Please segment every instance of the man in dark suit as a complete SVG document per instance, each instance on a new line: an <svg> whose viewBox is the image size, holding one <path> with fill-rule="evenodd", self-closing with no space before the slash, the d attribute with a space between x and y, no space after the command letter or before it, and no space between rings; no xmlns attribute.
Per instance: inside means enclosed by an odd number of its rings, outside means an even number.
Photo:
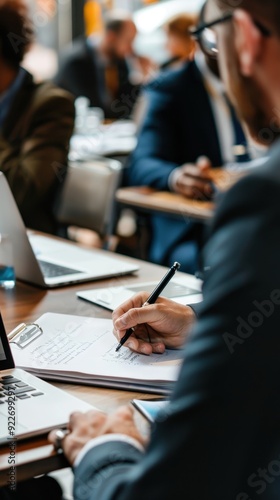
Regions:
<svg viewBox="0 0 280 500"><path fill-rule="evenodd" d="M21 62L32 41L32 27L28 19L28 15L25 4L20 0L9 1L3 0L0 4L0 170L5 174L26 225L31 228L53 233L57 231L56 222L54 211L54 206L66 172L69 143L74 127L74 105L73 96L49 82L35 83L31 75L21 67Z"/></svg>
<svg viewBox="0 0 280 500"><path fill-rule="evenodd" d="M73 45L62 52L60 56L59 69L54 81L57 85L71 92L75 97L84 96L90 100L90 106L103 108L106 118L126 118L130 115L139 91L139 86L132 83L130 79L130 70L127 58L133 55L133 44L136 34L136 26L128 15L113 13L105 20L104 32L101 38L94 36L74 40Z"/></svg>
<svg viewBox="0 0 280 500"><path fill-rule="evenodd" d="M231 99L255 140L272 146L267 163L238 182L226 193L217 210L203 259L209 267L204 286L204 300L200 307L197 322L185 347L183 367L170 401L153 426L149 444L145 445L133 421L132 411L125 407L109 416L95 412L71 415L68 434L61 443L71 464L75 464L75 499L124 500L152 499L237 500L278 500L280 495L280 366L279 362L280 284L279 256L280 252L279 220L280 216L279 127L280 85L280 5L278 0L244 0L235 8L230 0L210 0L205 15L205 24L213 22L211 39L201 40L205 49L218 51L222 75ZM177 305L163 298L152 306L140 308L147 294L142 294L117 309L114 315L115 333L119 340L128 326L139 325L130 339L130 346L142 352L159 351L169 346L179 347L186 336L191 315L190 308ZM147 326L151 343L146 342L141 324ZM209 35L201 28L200 34Z"/></svg>
<svg viewBox="0 0 280 500"><path fill-rule="evenodd" d="M219 78L217 65L210 59L204 57L202 53L197 53L195 62L186 63L178 70L161 73L156 80L145 88L144 98L147 103L146 114L138 134L138 144L129 161L126 180L127 184L132 186L145 185L161 190L174 191L184 196L200 199L210 199L213 193L211 182L209 178L209 169L235 160L233 146L242 143L245 147L245 139L237 119L234 123L238 128L238 137L232 123L230 111L224 96L224 89ZM156 214L149 217L150 240L147 259L159 264L170 265L175 261L180 261L183 271L193 273L199 269L198 256L204 240L204 226L200 223L194 223L184 217ZM200 157L205 157L201 162Z"/></svg>

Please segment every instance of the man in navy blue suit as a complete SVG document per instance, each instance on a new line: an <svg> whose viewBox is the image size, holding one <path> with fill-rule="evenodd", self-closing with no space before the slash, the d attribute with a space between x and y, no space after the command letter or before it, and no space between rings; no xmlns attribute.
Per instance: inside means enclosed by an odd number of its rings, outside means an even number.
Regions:
<svg viewBox="0 0 280 500"><path fill-rule="evenodd" d="M207 58L201 53L197 53L194 62L187 63L180 69L161 73L145 90L144 98L147 102L146 114L138 135L138 144L130 159L127 171L127 184L132 185L147 185L160 190L170 190L189 197L199 199L211 199L213 192L209 172L210 167L218 167L235 160L234 146L238 144L246 148L246 140L238 120L232 121L232 112L224 93L224 87L218 76L218 67L215 60ZM181 269L186 272L194 273L198 268L198 255L204 239L204 226L200 223L194 223L183 216L179 218L173 216L156 214L149 217L151 237L148 255L150 261L169 266L175 261L181 262Z"/></svg>

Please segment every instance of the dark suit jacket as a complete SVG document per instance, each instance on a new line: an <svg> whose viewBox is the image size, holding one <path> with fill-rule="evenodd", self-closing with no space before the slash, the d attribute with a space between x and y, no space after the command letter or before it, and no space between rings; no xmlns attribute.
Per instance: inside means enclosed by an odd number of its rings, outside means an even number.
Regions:
<svg viewBox="0 0 280 500"><path fill-rule="evenodd" d="M84 96L88 98L92 107L101 107L104 111L106 118L126 118L130 115L139 91L139 87L131 84L129 80L129 69L125 60L120 58L117 62L117 66L119 81L119 91L115 101L110 97L106 89L104 66L98 57L96 49L90 46L84 38L79 38L74 41L73 46L64 50L61 54L59 60L59 69L57 74L54 79L55 84L71 92L75 97Z"/></svg>
<svg viewBox="0 0 280 500"><path fill-rule="evenodd" d="M53 208L56 198L64 180L67 168L69 144L74 125L74 103L71 95L49 82L35 84L32 77L27 71L23 84L18 92L0 133L0 170L4 172L19 208L25 223L28 227L52 233L56 231L56 223Z"/></svg>
<svg viewBox="0 0 280 500"><path fill-rule="evenodd" d="M220 146L215 122L209 98L203 82L201 74L194 61L177 70L162 72L154 82L147 86L146 91L148 106L145 118L138 135L138 144L128 163L127 176L127 183L132 186L139 185L147 185L160 190L169 190L168 181L169 175L176 167L181 166L185 163L194 162L202 155L209 157L214 166L222 166L222 160ZM193 227L182 215L181 219L162 215L151 216L151 230L152 236L149 257L153 262L165 264L166 255L180 242L187 240Z"/></svg>
<svg viewBox="0 0 280 500"><path fill-rule="evenodd" d="M280 234L279 230L280 210L280 143L273 150L268 164L239 181L224 197L217 211L205 250L205 261L210 267L204 286L204 300L200 307L200 317L186 346L183 367L169 406L159 417L153 428L150 445L143 456L129 445L118 442L108 442L89 451L75 471L75 499L124 500L182 500L278 500L280 496L280 373L279 350L280 300Z"/></svg>

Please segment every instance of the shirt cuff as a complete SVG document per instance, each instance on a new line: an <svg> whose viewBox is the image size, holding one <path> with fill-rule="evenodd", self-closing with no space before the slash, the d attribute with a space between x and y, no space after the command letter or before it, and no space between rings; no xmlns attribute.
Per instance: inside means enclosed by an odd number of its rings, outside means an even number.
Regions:
<svg viewBox="0 0 280 500"><path fill-rule="evenodd" d="M168 178L168 186L171 192L176 192L176 183L178 178L181 174L181 167L177 167L171 172Z"/></svg>
<svg viewBox="0 0 280 500"><path fill-rule="evenodd" d="M74 468L78 467L84 457L91 449L107 442L117 441L121 441L131 445L136 448L141 452L144 453L145 450L143 446L135 439L123 434L109 434L101 436L94 438L87 442L87 443L78 454L74 462Z"/></svg>
<svg viewBox="0 0 280 500"><path fill-rule="evenodd" d="M192 309L194 314L196 318L196 320L199 316L199 308L201 304L201 302L199 302L195 304L188 304L186 305Z"/></svg>

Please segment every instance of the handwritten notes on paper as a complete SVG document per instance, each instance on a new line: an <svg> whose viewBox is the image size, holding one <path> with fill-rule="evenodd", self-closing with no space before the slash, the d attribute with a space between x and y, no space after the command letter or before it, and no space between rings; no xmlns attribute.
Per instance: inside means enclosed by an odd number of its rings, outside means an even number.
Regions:
<svg viewBox="0 0 280 500"><path fill-rule="evenodd" d="M25 369L46 377L74 381L75 377L89 381L107 381L108 386L111 382L115 383L128 384L135 383L161 386L175 381L178 376L182 355L181 351L167 350L163 355L155 354L148 356L135 353L124 346L119 352L115 352L117 341L112 333L113 327L111 320L99 319L51 313L46 313L36 321L43 330L43 334L31 344L24 349L12 345L16 365Z"/></svg>

